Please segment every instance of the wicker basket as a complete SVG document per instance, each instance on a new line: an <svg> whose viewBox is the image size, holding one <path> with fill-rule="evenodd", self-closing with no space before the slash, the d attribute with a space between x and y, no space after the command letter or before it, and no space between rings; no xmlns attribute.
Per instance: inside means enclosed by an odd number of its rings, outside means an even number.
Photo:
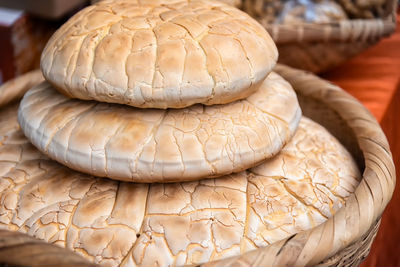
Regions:
<svg viewBox="0 0 400 267"><path fill-rule="evenodd" d="M271 35L278 47L279 53L279 62L297 68L307 70L317 73L325 71L339 64L349 58L359 53L374 44L382 38L391 34L396 29L396 14L397 0L385 0L385 5L382 17L373 19L355 19L345 20L333 23L318 24L306 23L293 25L271 24L267 24L263 19L259 17L259 21L267 30ZM243 0L243 6L245 11L254 16L260 16L261 11L253 10L258 8L253 2L256 0Z"/></svg>
<svg viewBox="0 0 400 267"><path fill-rule="evenodd" d="M370 247L377 232L381 216L392 195L395 184L395 172L394 165L386 138L377 122L364 106L348 94L330 83L311 74L280 65L275 70L291 83L297 92L304 115L309 117L323 125L345 145L355 158L358 165L363 172L363 179L353 195L349 197L344 206L332 217L324 223L310 230L296 234L286 239L266 247L239 256L205 264L204 266L304 266L312 265L327 266L356 266L368 255ZM0 262L6 262L14 264L25 263L31 254L21 252L26 248L22 245L18 248L19 253L12 258L9 253L0 254ZM27 86L24 77L14 81L14 91L25 91ZM50 252L37 249L41 257L52 256ZM74 266L73 262L68 265L65 261L63 266ZM3 245L0 250L6 251L7 246ZM0 231L0 245L3 238ZM66 250L58 253L71 253ZM2 88L0 86L0 104ZM30 266L34 266L34 260Z"/></svg>
<svg viewBox="0 0 400 267"><path fill-rule="evenodd" d="M71 251L58 246L46 243L42 241L21 233L8 231L4 230L0 230L0 266L5 267L14 266L23 267L21 266L54 267L54 266L61 267L71 267L75 266L84 267L95 267L95 265L90 263L83 257Z"/></svg>
<svg viewBox="0 0 400 267"><path fill-rule="evenodd" d="M353 195L349 197L344 206L332 217L324 223L307 231L299 233L281 241L264 248L249 252L239 256L203 265L205 266L308 266L357 266L368 254L372 243L378 229L381 216L393 193L395 185L395 169L387 140L382 130L377 122L367 109L354 98L336 86L311 74L278 64L276 71L292 84L298 96L304 114L326 127L352 154L363 173L363 178Z"/></svg>
<svg viewBox="0 0 400 267"><path fill-rule="evenodd" d="M43 81L44 79L40 70L36 68L36 70L31 71L24 74L15 79L13 79L3 84L0 88L0 107L6 105L14 100L22 98L26 91L35 85Z"/></svg>

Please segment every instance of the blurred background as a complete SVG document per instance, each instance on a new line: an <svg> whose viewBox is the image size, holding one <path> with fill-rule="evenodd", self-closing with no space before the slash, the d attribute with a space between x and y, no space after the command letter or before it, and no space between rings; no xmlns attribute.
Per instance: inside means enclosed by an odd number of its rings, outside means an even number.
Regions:
<svg viewBox="0 0 400 267"><path fill-rule="evenodd" d="M278 47L280 55L279 62L298 68L309 70L338 85L358 99L370 110L382 127L389 141L397 171L397 177L400 177L400 123L398 123L400 111L400 34L398 0L392 0L224 0L224 2L242 9L256 19L268 30ZM39 67L41 52L54 31L75 13L92 2L88 0L0 0L0 85L5 82L24 73ZM400 266L400 214L397 210L400 205L400 190L397 186L392 200L384 213L380 229L368 257L360 266Z"/></svg>

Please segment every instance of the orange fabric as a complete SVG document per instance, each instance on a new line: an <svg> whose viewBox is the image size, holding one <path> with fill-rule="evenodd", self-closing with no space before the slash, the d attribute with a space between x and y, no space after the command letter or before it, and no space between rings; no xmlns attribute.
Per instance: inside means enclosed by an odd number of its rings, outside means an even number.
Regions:
<svg viewBox="0 0 400 267"><path fill-rule="evenodd" d="M356 57L348 61L336 68L324 74L323 77L338 85L362 102L373 114L381 125L388 139L396 166L397 178L400 178L400 15L398 15L396 33L389 38L383 40L375 46ZM362 267L383 266L387 267L400 265L400 187L397 185L392 199L384 213L381 226L369 256L361 265Z"/></svg>

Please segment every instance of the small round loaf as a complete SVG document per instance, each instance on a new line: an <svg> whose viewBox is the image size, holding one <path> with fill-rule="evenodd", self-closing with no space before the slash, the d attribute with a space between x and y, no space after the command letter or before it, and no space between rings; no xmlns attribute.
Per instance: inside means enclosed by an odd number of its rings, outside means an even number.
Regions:
<svg viewBox="0 0 400 267"><path fill-rule="evenodd" d="M245 99L222 105L205 106L200 104L182 109L144 109L121 105L71 99L54 90L49 83L44 83L30 90L21 102L19 114L19 121L24 132L30 141L40 150L51 158L73 169L101 177L107 177L117 180L141 182L166 182L195 180L201 178L214 177L244 170L278 153L291 137L296 129L301 116L301 112L296 95L290 84L277 74L271 73L256 92Z"/></svg>
<svg viewBox="0 0 400 267"><path fill-rule="evenodd" d="M105 0L84 9L75 15L54 34L43 51L41 61L41 68L46 79L54 85L60 92L71 97L104 102L125 104L143 108L180 108L199 103L208 105L223 104L247 97L255 91L275 65L277 58L277 48L264 28L248 15L240 10L218 1L206 0L149 0L145 1L125 0Z"/></svg>
<svg viewBox="0 0 400 267"><path fill-rule="evenodd" d="M121 182L98 178L73 171L49 159L32 146L19 129L17 121L17 108L15 105L0 111L0 129L0 228L27 233L32 236L70 249L103 266L159 266L195 264L232 256L269 244L320 224L342 206L346 198L355 190L360 178L359 172L352 158L342 145L322 127L307 119L302 119L295 135L276 157L250 170L216 179L207 179L193 182L162 184L144 184Z"/></svg>

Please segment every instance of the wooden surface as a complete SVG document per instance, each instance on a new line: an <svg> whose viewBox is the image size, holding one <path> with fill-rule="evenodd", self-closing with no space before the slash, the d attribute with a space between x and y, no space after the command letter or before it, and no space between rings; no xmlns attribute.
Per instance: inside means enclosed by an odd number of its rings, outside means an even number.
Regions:
<svg viewBox="0 0 400 267"><path fill-rule="evenodd" d="M389 141L396 168L397 177L400 178L400 22L399 24L400 17L398 14L397 21L397 28L395 34L388 38L383 40L375 46L331 71L322 76L338 85L360 100L373 114L381 125ZM383 215L381 226L369 256L361 265L362 267L383 266L387 267L400 265L400 188L397 184L392 200Z"/></svg>

